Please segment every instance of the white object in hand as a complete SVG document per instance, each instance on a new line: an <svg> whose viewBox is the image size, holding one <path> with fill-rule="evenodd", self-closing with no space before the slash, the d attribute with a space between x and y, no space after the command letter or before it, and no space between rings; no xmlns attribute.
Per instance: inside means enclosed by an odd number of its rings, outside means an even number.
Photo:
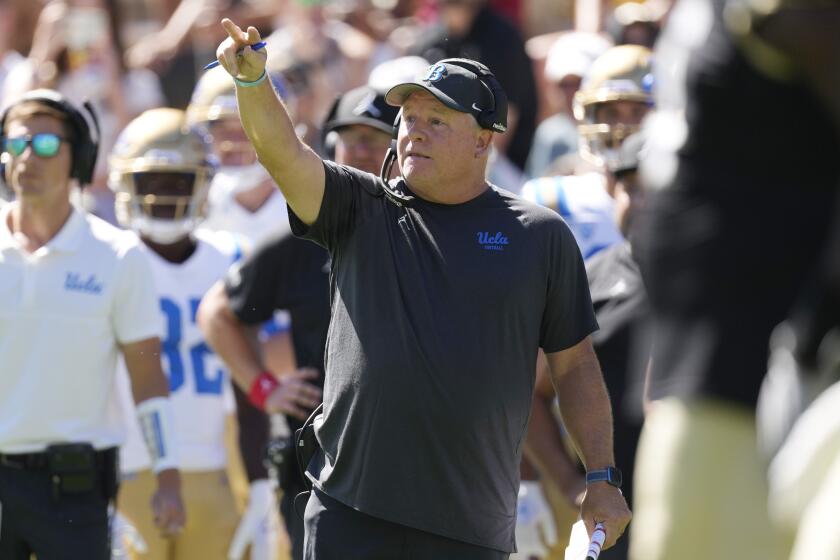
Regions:
<svg viewBox="0 0 840 560"><path fill-rule="evenodd" d="M583 521L579 520L573 525L568 547L567 545L564 560L597 560L600 554L606 535L604 527L602 523L597 523L591 539L590 539Z"/></svg>
<svg viewBox="0 0 840 560"><path fill-rule="evenodd" d="M274 560L277 556L279 548L279 518L274 483L268 480L255 480L250 486L248 506L239 524L229 547L228 554L228 560L241 560L247 546L251 547L250 560Z"/></svg>
<svg viewBox="0 0 840 560"><path fill-rule="evenodd" d="M539 482L535 481L522 481L519 489L517 509L517 519L515 531L518 552L511 555L510 560L518 560L530 559L534 557L543 558L547 556L550 548L556 544L557 540L555 521L552 513L546 501Z"/></svg>
<svg viewBox="0 0 840 560"><path fill-rule="evenodd" d="M144 554L148 552L148 548L147 544L134 525L117 510L112 519L112 558L129 558L129 550L140 554Z"/></svg>

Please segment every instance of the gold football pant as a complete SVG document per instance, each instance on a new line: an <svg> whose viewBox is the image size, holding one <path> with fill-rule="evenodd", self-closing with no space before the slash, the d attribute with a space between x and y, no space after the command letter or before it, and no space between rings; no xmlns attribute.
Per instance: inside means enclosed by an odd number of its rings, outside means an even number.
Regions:
<svg viewBox="0 0 840 560"><path fill-rule="evenodd" d="M746 408L707 400L691 402L670 398L655 403L647 417L640 441L636 464L633 530L630 543L630 560L779 560L786 557L783 545L772 528L768 517L766 471L757 454L754 413Z"/></svg>
<svg viewBox="0 0 840 560"><path fill-rule="evenodd" d="M187 522L182 532L171 539L162 538L158 529L154 526L151 500L157 486L155 475L149 470L143 471L121 483L118 500L118 509L138 531L146 544L148 551L143 554L131 549L129 555L133 560L226 560L227 551L238 523L238 516L233 495L224 470L200 472L181 472L182 494L186 510Z"/></svg>

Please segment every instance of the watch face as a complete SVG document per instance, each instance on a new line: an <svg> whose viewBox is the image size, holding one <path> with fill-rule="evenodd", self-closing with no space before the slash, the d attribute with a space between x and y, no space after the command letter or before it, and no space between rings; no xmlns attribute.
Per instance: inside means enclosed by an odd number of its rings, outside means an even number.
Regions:
<svg viewBox="0 0 840 560"><path fill-rule="evenodd" d="M619 469L612 467L607 468L608 474L608 482L612 485L620 488L622 484L622 479L623 479L621 471Z"/></svg>

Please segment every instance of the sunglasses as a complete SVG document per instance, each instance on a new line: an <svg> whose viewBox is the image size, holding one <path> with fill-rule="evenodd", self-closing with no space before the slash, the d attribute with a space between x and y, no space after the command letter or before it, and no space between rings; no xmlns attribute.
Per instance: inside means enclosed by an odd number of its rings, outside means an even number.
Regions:
<svg viewBox="0 0 840 560"><path fill-rule="evenodd" d="M27 145L31 145L34 152L37 156L46 158L55 156L58 152L62 142L68 140L53 133L37 133L39 134L3 138L3 151L7 152L14 156L20 156L25 150Z"/></svg>

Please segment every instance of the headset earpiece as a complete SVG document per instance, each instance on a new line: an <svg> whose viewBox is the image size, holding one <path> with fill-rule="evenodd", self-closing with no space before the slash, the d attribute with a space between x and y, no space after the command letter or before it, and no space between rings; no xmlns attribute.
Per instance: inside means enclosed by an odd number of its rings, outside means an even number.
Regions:
<svg viewBox="0 0 840 560"><path fill-rule="evenodd" d="M395 118L392 129L392 139L381 168L380 174L380 178L387 184L389 180L392 168L398 157L397 148L397 141L401 120L402 110L400 109Z"/></svg>

